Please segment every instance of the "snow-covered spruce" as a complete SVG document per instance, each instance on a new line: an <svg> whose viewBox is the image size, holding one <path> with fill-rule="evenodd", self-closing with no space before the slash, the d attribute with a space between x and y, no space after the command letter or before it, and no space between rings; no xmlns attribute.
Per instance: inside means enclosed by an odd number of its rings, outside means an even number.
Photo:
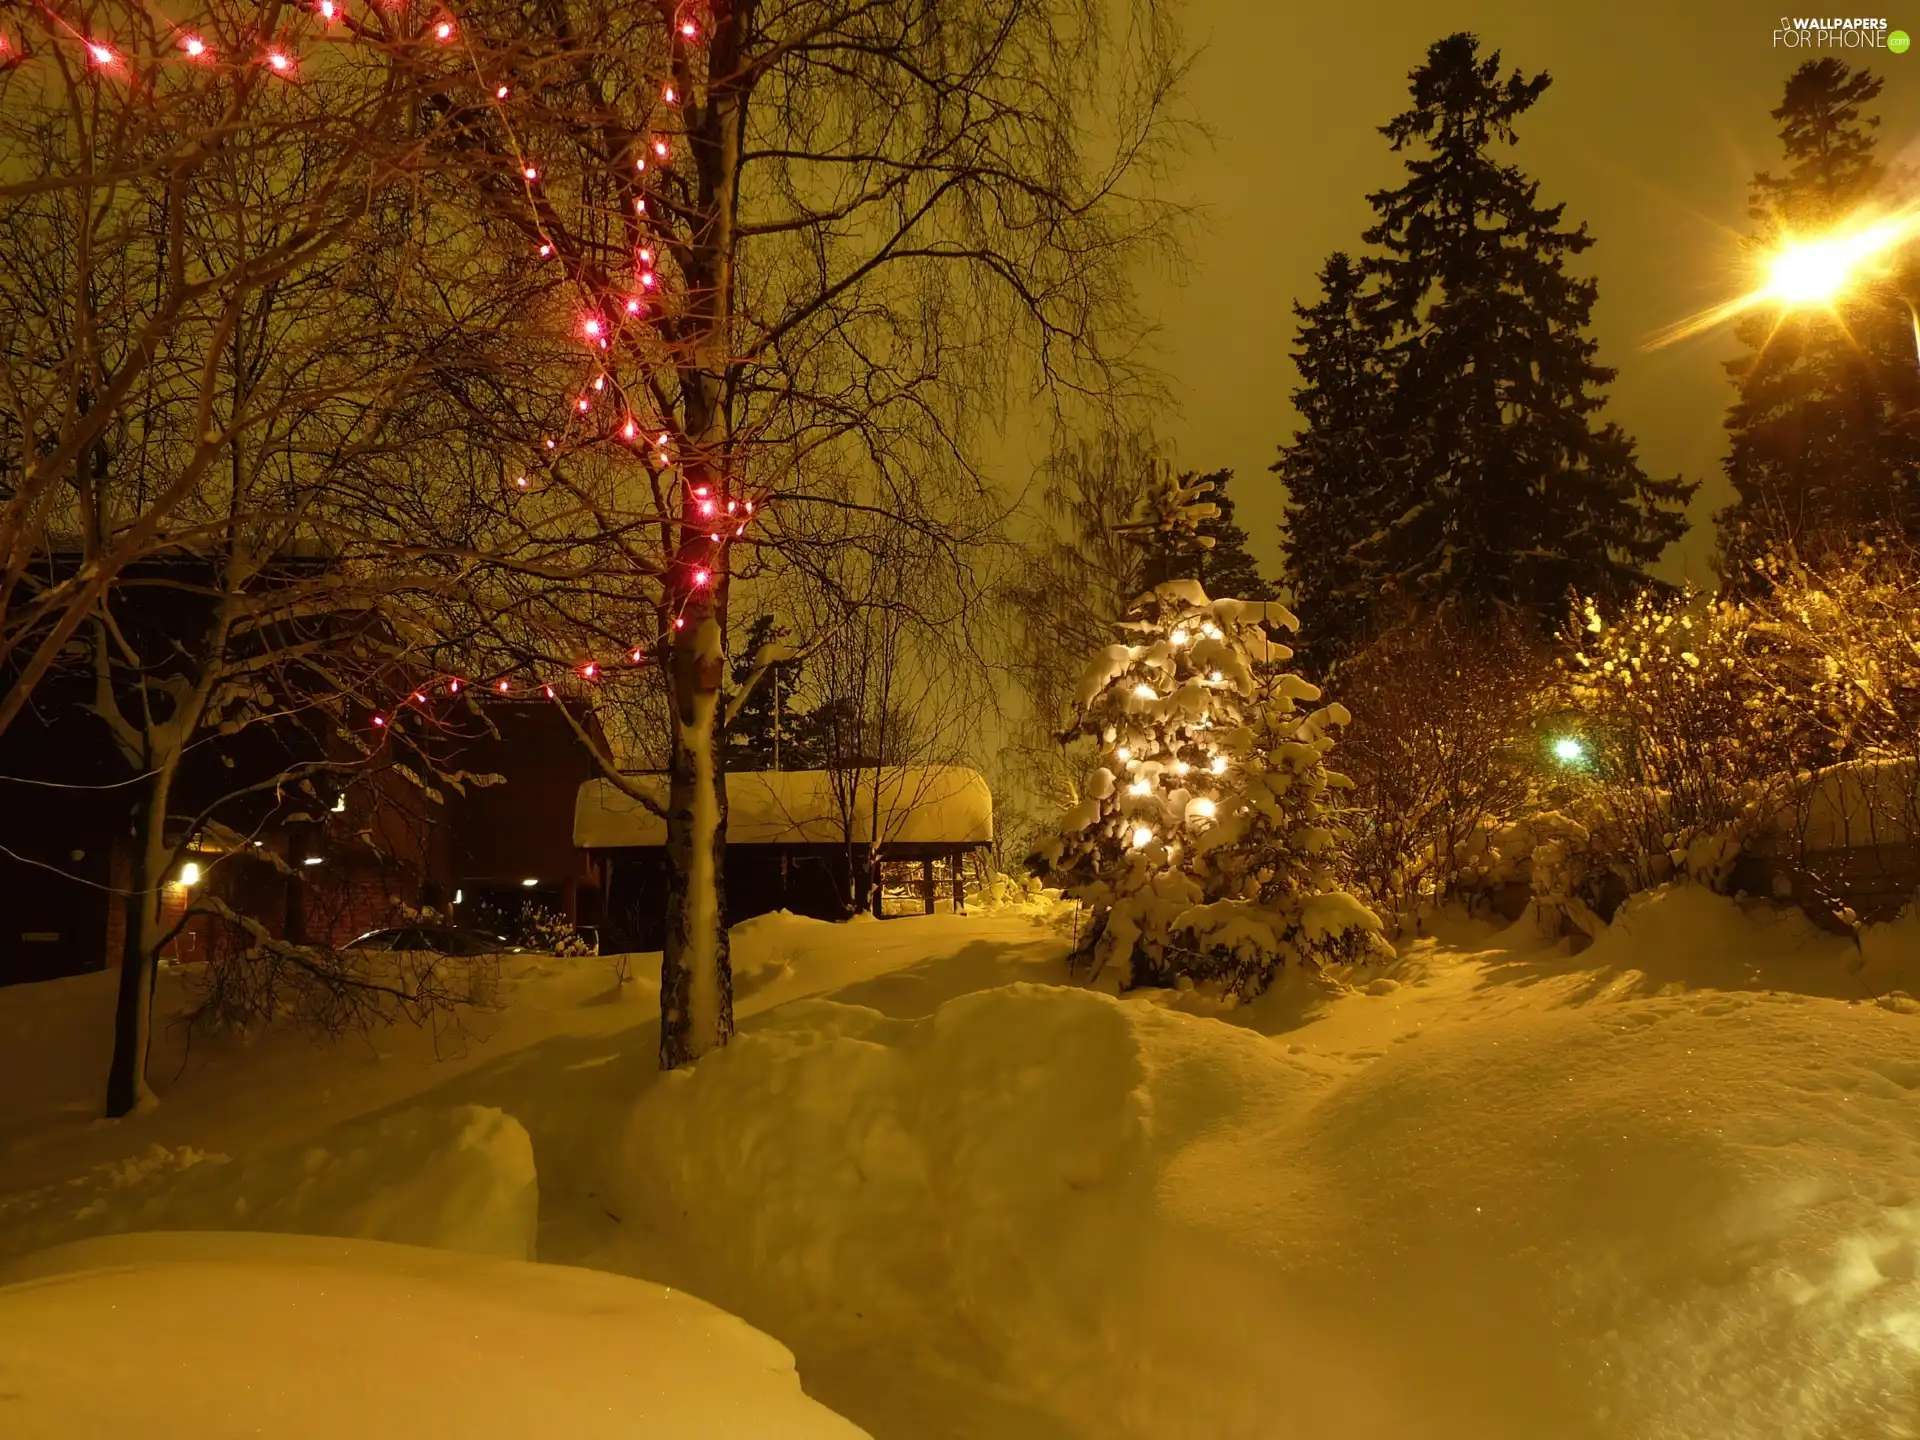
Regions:
<svg viewBox="0 0 1920 1440"><path fill-rule="evenodd" d="M1350 783L1325 765L1335 729L1350 718L1339 704L1303 710L1321 696L1318 687L1282 668L1293 651L1270 639L1263 623L1297 629L1295 617L1280 604L1211 599L1191 580L1171 580L1142 595L1118 625L1129 643L1112 643L1090 664L1079 687L1080 733L1095 737L1101 749L1082 796L1037 856L1068 895L1091 905L1094 920L1075 958L1092 970L1122 961L1132 985L1212 980L1245 999L1261 992L1281 965L1349 958L1377 941L1379 918L1338 885L1339 859L1350 836L1337 820L1336 794Z"/></svg>

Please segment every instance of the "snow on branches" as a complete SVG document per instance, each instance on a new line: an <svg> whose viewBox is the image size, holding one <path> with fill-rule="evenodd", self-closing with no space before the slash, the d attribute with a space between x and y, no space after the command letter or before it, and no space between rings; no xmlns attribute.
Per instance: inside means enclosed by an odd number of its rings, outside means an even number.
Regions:
<svg viewBox="0 0 1920 1440"><path fill-rule="evenodd" d="M1070 896L1091 905L1095 921L1076 959L1096 970L1115 960L1127 962L1131 985L1213 980L1243 999L1258 994L1288 960L1311 966L1356 954L1381 927L1376 916L1335 882L1348 834L1337 818L1336 794L1350 783L1325 766L1335 731L1350 718L1339 704L1304 709L1320 698L1319 688L1283 668L1293 651L1269 638L1267 624L1297 629L1296 619L1281 604L1210 599L1194 580L1171 580L1142 595L1117 626L1123 638L1097 654L1082 677L1077 733L1095 738L1100 749L1080 800L1036 855Z"/></svg>

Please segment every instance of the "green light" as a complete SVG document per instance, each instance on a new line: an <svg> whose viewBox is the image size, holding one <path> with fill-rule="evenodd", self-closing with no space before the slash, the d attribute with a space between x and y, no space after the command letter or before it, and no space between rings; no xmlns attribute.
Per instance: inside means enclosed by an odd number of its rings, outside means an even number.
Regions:
<svg viewBox="0 0 1920 1440"><path fill-rule="evenodd" d="M1556 759L1565 764L1577 764L1585 759L1585 747L1579 739L1571 736L1564 736L1552 741L1552 752Z"/></svg>

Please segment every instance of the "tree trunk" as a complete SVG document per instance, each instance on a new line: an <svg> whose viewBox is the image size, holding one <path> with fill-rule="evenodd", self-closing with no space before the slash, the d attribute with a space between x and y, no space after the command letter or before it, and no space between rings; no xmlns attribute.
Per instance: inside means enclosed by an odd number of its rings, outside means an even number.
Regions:
<svg viewBox="0 0 1920 1440"><path fill-rule="evenodd" d="M720 626L710 610L697 616L690 605L684 639L671 644L668 669L673 711L667 846L669 881L661 976L661 1066L668 1069L684 1065L725 1044L733 1033L732 991L728 937L724 919L724 859L726 802L719 718L723 655Z"/></svg>
<svg viewBox="0 0 1920 1440"><path fill-rule="evenodd" d="M172 775L170 765L158 767L135 813L127 892L123 901L125 921L115 1019L114 1041L106 1099L106 1116L114 1119L158 1103L146 1079L160 928L162 891L168 858L164 830Z"/></svg>

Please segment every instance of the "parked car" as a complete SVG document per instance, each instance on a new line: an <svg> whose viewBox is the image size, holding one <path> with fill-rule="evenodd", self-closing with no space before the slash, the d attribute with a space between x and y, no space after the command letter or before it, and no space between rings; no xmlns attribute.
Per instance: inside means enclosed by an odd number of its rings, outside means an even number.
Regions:
<svg viewBox="0 0 1920 1440"><path fill-rule="evenodd" d="M353 940L347 948L379 952L400 951L424 951L459 957L475 957L491 955L540 953L530 947L519 945L487 932L459 927L417 925L371 931Z"/></svg>

